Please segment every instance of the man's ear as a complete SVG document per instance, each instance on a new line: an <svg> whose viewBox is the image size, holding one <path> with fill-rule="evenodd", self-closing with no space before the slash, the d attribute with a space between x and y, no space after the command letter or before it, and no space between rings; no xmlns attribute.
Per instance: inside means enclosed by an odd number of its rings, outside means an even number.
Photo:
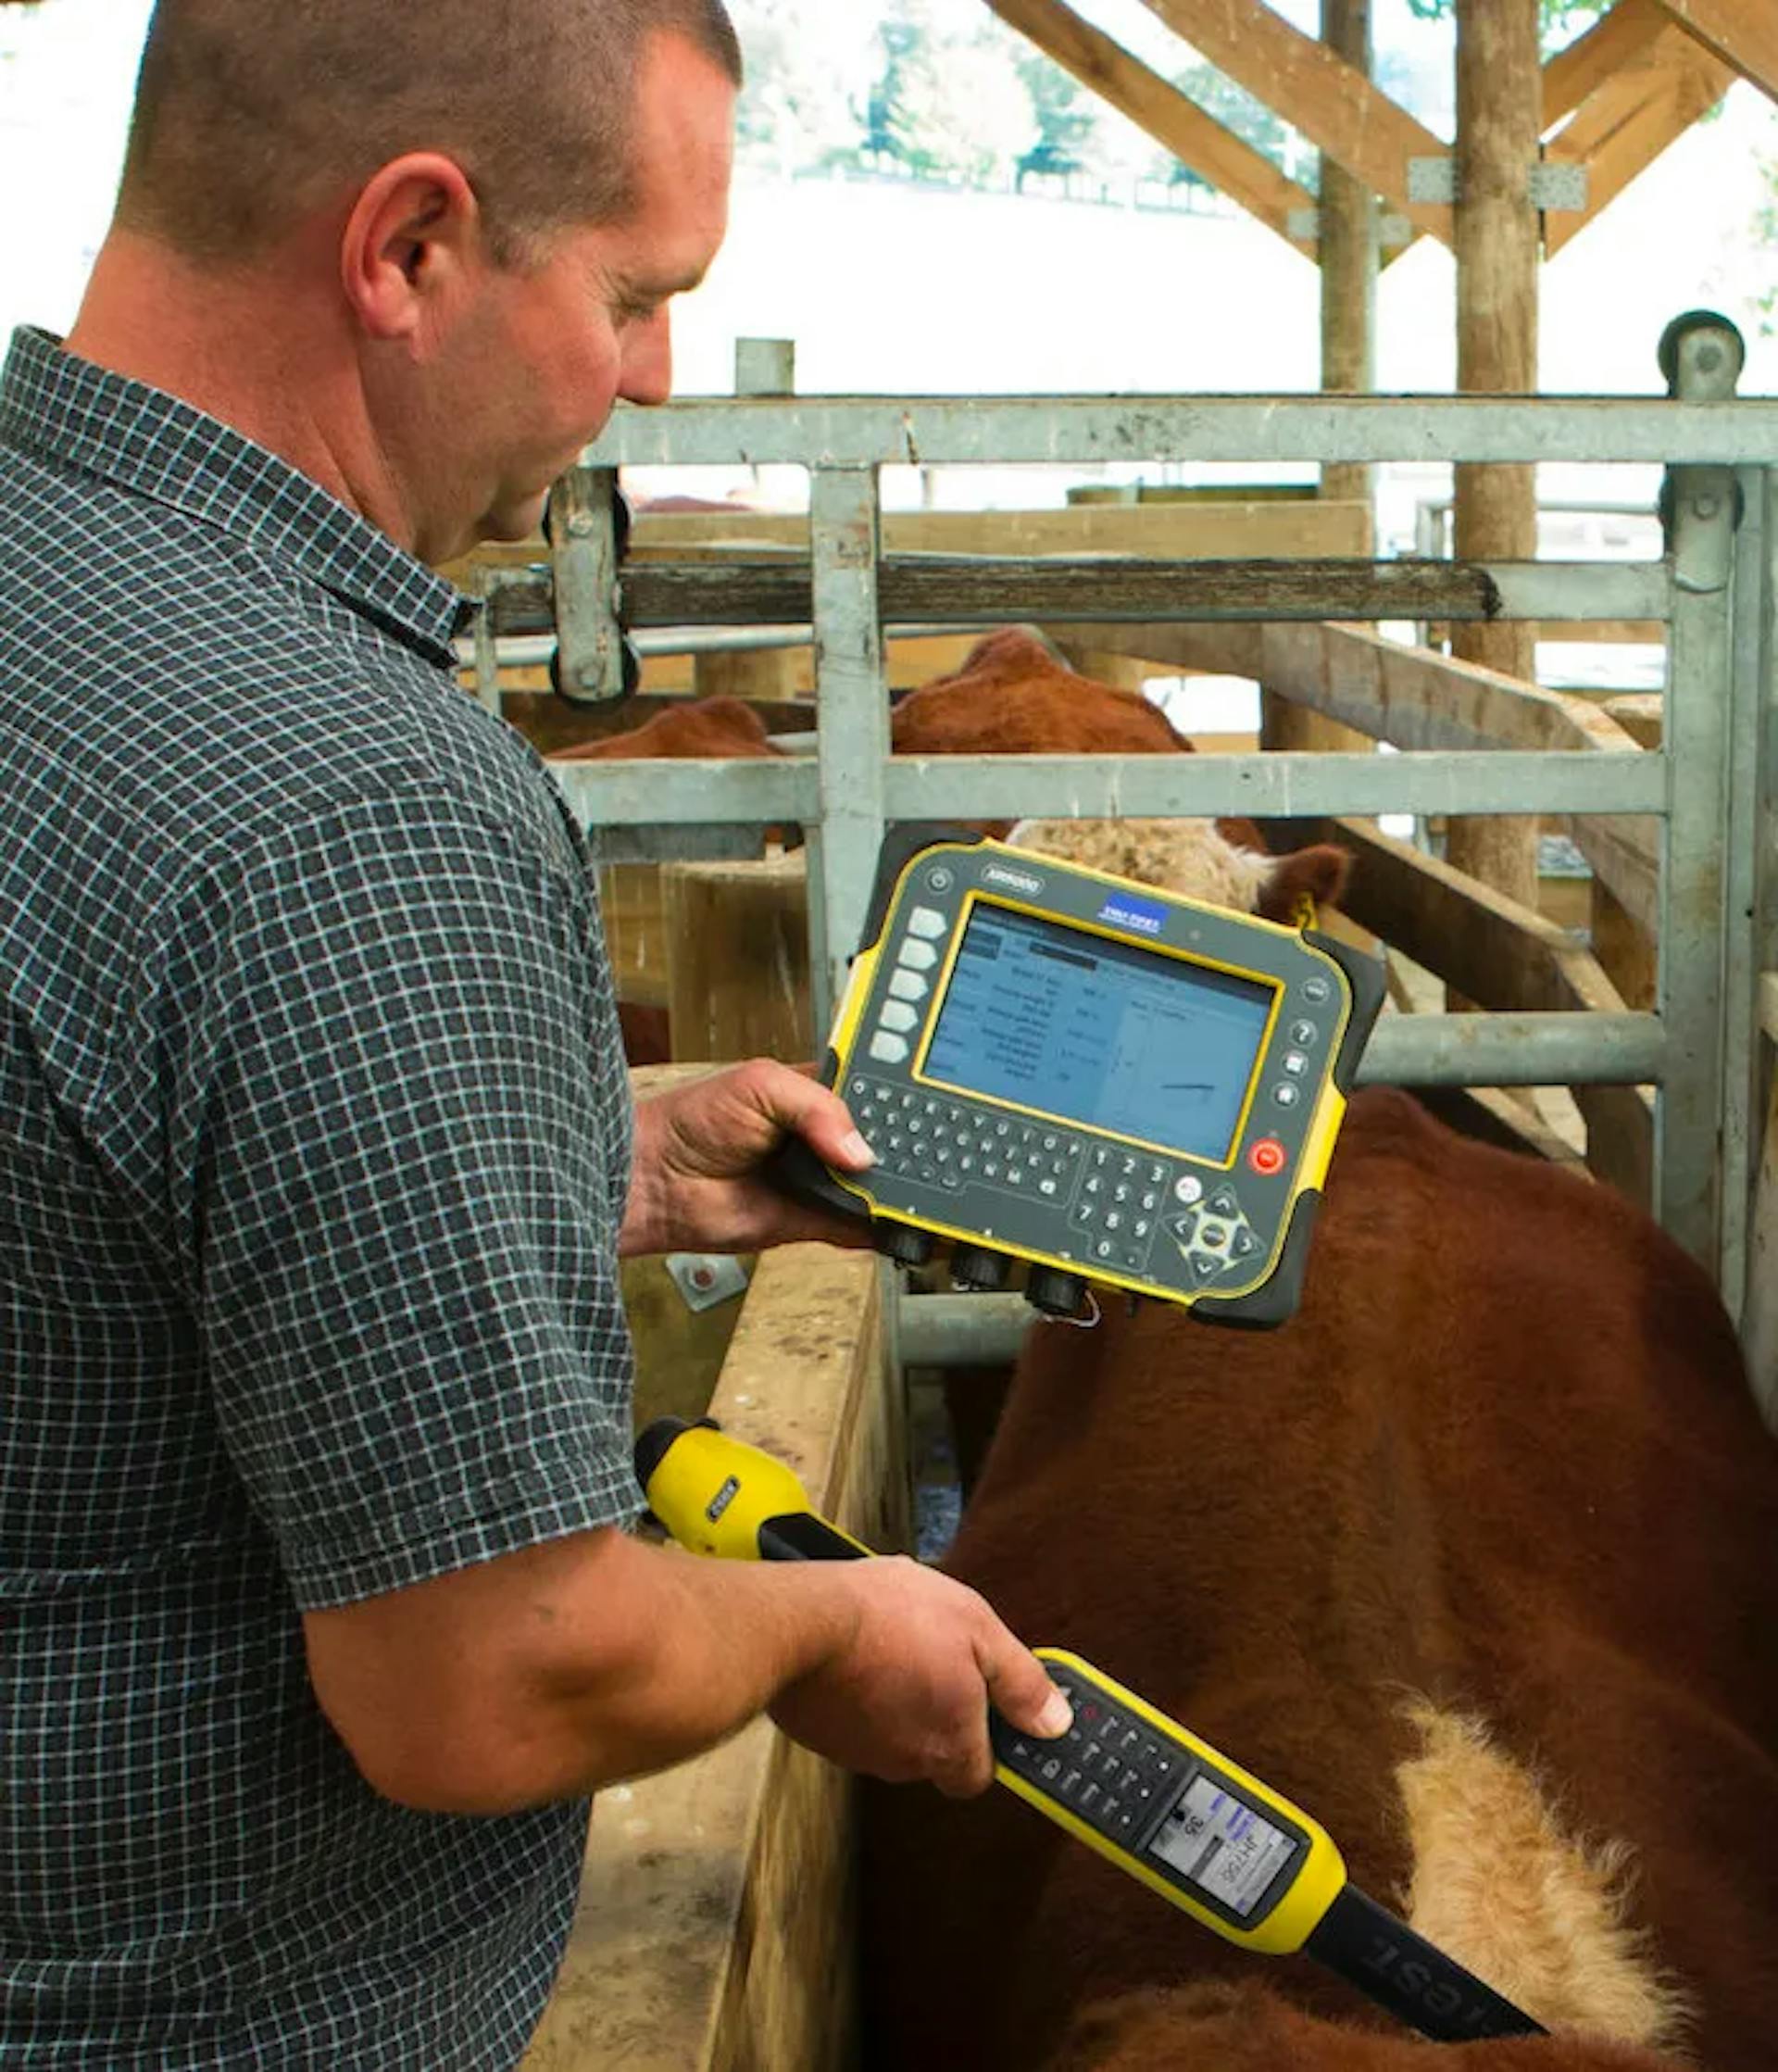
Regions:
<svg viewBox="0 0 1778 2072"><path fill-rule="evenodd" d="M462 169L447 156L431 152L407 154L384 165L366 182L349 214L341 240L342 283L348 302L366 333L382 342L412 338L440 296L486 262L483 220L476 195Z"/></svg>

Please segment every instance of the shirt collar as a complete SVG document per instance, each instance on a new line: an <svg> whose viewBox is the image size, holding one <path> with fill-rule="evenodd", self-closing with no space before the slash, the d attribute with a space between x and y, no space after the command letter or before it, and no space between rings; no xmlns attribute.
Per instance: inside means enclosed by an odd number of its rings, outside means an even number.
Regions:
<svg viewBox="0 0 1778 2072"><path fill-rule="evenodd" d="M473 617L475 607L449 584L300 471L243 434L170 395L82 360L42 331L23 326L16 332L0 382L0 440L37 458L81 469L182 512L299 569L354 609L446 667L455 663L453 642Z"/></svg>

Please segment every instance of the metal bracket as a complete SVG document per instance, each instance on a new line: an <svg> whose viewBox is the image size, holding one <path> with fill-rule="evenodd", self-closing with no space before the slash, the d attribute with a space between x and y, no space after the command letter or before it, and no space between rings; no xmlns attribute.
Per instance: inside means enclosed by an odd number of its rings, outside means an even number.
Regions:
<svg viewBox="0 0 1778 2072"><path fill-rule="evenodd" d="M623 638L619 613L616 469L576 467L558 480L550 495L549 523L558 651L555 681L561 697L575 704L612 703L627 695Z"/></svg>
<svg viewBox="0 0 1778 2072"><path fill-rule="evenodd" d="M1583 165L1537 160L1527 170L1528 199L1539 210L1584 212L1588 205L1588 169ZM1440 205L1459 203L1461 196L1456 159L1450 157L1420 157L1408 159L1409 199L1415 204Z"/></svg>
<svg viewBox="0 0 1778 2072"><path fill-rule="evenodd" d="M1377 219L1377 242L1380 248L1393 250L1406 247L1413 242L1417 234L1415 227L1408 218L1397 213L1380 213ZM1286 220L1286 234L1294 242L1319 245L1321 237L1321 213L1319 208L1299 208L1289 210Z"/></svg>
<svg viewBox="0 0 1778 2072"><path fill-rule="evenodd" d="M738 1260L729 1255L670 1253L663 1260L667 1271L688 1308L696 1313L745 1293L748 1285L746 1274Z"/></svg>
<svg viewBox="0 0 1778 2072"><path fill-rule="evenodd" d="M1530 197L1534 206L1546 212L1559 211L1584 213L1588 207L1589 170L1583 164L1544 161L1531 168L1529 179Z"/></svg>

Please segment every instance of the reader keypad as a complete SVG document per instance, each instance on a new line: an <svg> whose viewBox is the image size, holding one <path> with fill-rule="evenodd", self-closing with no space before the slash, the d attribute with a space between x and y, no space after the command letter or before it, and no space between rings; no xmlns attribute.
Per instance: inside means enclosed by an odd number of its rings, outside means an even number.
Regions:
<svg viewBox="0 0 1778 2072"><path fill-rule="evenodd" d="M995 1759L1111 1840L1132 1851L1173 1802L1194 1764L1178 1744L1114 1702L1065 1664L1046 1664L1053 1679L1067 1692L1075 1712L1071 1727L1060 1739L1048 1741L1019 1733L995 1714L990 1717Z"/></svg>
<svg viewBox="0 0 1778 2072"><path fill-rule="evenodd" d="M874 1149L886 1174L955 1192L970 1183L990 1185L1046 1205L1066 1199L1072 1191L1083 1147L1078 1136L1063 1130L982 1113L979 1110L889 1082L855 1074L846 1084L847 1099L859 1128Z"/></svg>

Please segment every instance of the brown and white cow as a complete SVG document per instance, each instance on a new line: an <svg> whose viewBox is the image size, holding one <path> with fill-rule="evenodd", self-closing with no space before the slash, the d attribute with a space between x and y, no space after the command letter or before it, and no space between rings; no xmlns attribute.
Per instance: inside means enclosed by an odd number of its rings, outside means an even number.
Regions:
<svg viewBox="0 0 1778 2072"><path fill-rule="evenodd" d="M1455 2063L1480 2072L1650 2072L1658 2066L1766 2072L1778 2058L1778 1448L1756 1415L1729 1323L1705 1275L1645 1216L1609 1189L1452 1135L1399 1091L1357 1095L1331 1170L1300 1313L1277 1333L1221 1332L1163 1304L1109 1308L1095 1330L1035 1324L946 1568L978 1588L1027 1639L1075 1648L1318 1815L1344 1850L1353 1879L1558 2033L1464 2046ZM968 1804L879 1787L865 1796L866 2061L874 2072L1424 2072L1430 2049L1308 1960L1253 1957L1221 1942L1000 1790Z"/></svg>

